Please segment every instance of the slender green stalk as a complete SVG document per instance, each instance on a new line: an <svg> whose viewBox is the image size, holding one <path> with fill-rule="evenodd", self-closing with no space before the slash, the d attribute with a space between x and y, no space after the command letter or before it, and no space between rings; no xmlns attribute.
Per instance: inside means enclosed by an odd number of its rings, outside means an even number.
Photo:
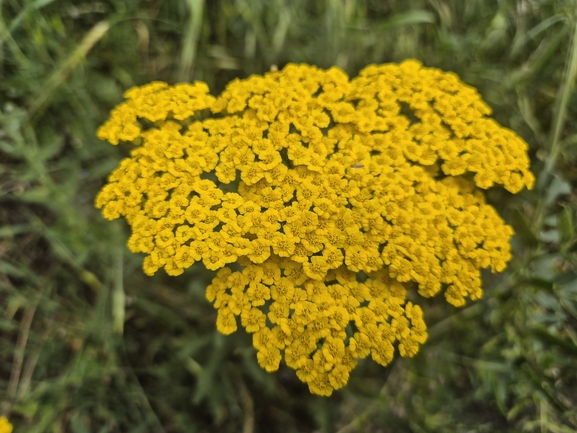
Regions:
<svg viewBox="0 0 577 433"><path fill-rule="evenodd" d="M73 51L69 57L62 63L48 79L42 87L42 91L31 101L28 107L28 112L31 118L37 111L44 107L57 88L65 82L68 76L78 65L85 58L88 53L101 38L107 33L111 26L111 21L104 20L99 22L90 29L77 47Z"/></svg>
<svg viewBox="0 0 577 433"><path fill-rule="evenodd" d="M204 6L204 0L188 0L187 3L189 10L189 14L188 25L184 36L180 60L177 76L177 80L181 82L189 81L193 72L194 65L196 60L199 37L202 26Z"/></svg>
<svg viewBox="0 0 577 433"><path fill-rule="evenodd" d="M559 89L556 104L553 125L551 132L551 136L546 150L548 154L546 159L544 168L539 177L537 186L540 193L536 212L533 221L534 228L538 229L543 223L545 207L545 192L551 183L554 177L554 168L561 149L559 145L561 136L566 119L568 102L573 88L575 76L577 69L577 0L574 3L573 13L571 18L572 34L569 47L567 63L565 69L564 79Z"/></svg>
<svg viewBox="0 0 577 433"><path fill-rule="evenodd" d="M114 286L112 296L112 306L113 326L114 332L123 335L125 315L125 294L123 282L123 247L118 245L115 259Z"/></svg>
<svg viewBox="0 0 577 433"><path fill-rule="evenodd" d="M566 120L567 108L570 95L573 88L575 76L577 69L577 1L575 1L572 22L572 36L569 47L569 56L566 67L564 81L559 91L559 95L557 105L555 109L556 113L552 135L548 148L549 154L546 164L546 168L550 172L554 165L556 158L559 153L559 147L560 137Z"/></svg>

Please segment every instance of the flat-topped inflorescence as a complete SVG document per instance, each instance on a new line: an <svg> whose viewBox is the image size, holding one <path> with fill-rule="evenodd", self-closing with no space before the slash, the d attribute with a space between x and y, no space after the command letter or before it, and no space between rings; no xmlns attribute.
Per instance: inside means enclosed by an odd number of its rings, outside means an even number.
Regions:
<svg viewBox="0 0 577 433"><path fill-rule="evenodd" d="M113 173L95 201L107 219L125 217L133 230L128 246L134 252L145 253L144 270L150 276L162 267L169 275L178 275L197 261L218 272L206 294L217 310L217 328L226 335L235 331L239 323L252 335L259 364L268 371L276 371L282 359L315 394L328 395L345 385L358 359L368 357L385 366L392 361L396 346L402 356L413 356L428 338L421 308L405 298L413 285L426 298L442 292L449 303L459 307L482 296L480 269L503 270L511 257L509 240L514 232L485 201L483 190L497 184L514 193L533 185L525 141L487 117L490 111L475 89L462 83L455 74L421 66L417 61L409 60L400 64L370 65L353 80L336 67L325 71L312 66L289 64L282 70L231 82L219 97L210 96L205 83L170 85L154 83L126 92L127 100L112 111L110 119L99 129L98 136L114 144L128 140L138 145Z"/></svg>

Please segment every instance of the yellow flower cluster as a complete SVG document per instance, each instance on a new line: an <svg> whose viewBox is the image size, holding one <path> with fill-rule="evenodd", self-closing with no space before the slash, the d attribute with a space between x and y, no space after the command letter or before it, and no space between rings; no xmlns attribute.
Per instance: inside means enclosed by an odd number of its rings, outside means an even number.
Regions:
<svg viewBox="0 0 577 433"><path fill-rule="evenodd" d="M139 144L113 173L95 201L108 220L124 216L133 230L128 245L133 252L145 253L144 270L150 276L162 267L169 275L178 275L197 261L218 272L206 294L217 310L217 328L226 335L236 331L239 322L252 336L259 364L268 371L276 371L282 359L315 394L328 395L345 385L358 359L369 357L384 366L392 361L396 346L401 356L413 356L428 338L421 308L406 300L407 291L414 285L422 296L431 297L442 291L447 301L457 307L482 296L480 269L503 270L511 257L509 241L513 231L486 202L482 190L499 183L512 193L533 185L525 143L519 137L485 116L491 112L474 89L462 83L456 75L423 66L410 59L401 64L371 65L352 81L337 67L325 71L312 66L288 64L283 70L232 82L218 98L211 97L204 83L172 86L157 82L127 92L128 101L116 108L97 134L110 142L131 141Z"/></svg>
<svg viewBox="0 0 577 433"><path fill-rule="evenodd" d="M13 427L12 425L5 416L1 416L0 419L0 433L12 433L13 429Z"/></svg>

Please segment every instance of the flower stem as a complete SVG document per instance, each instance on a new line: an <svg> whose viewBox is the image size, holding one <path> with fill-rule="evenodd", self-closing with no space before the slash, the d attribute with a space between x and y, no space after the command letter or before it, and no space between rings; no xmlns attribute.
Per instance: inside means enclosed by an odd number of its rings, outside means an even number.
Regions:
<svg viewBox="0 0 577 433"><path fill-rule="evenodd" d="M577 0L575 0L572 17L571 16L572 33L563 83L559 89L556 103L554 121L550 139L546 150L548 154L544 168L539 176L538 185L538 189L541 193L534 219L534 227L539 228L542 224L544 217L545 206L544 205L544 193L550 185L554 177L554 167L561 150L559 145L562 131L565 123L569 98L573 88L573 84L577 70Z"/></svg>

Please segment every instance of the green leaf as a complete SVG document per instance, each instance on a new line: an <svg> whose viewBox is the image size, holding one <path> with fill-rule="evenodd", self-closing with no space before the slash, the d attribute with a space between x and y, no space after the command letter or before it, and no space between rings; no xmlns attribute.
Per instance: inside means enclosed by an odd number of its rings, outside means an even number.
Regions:
<svg viewBox="0 0 577 433"><path fill-rule="evenodd" d="M70 420L70 427L72 432L75 433L90 433L90 431L87 426L88 422L88 420L83 418L80 413L75 413Z"/></svg>
<svg viewBox="0 0 577 433"><path fill-rule="evenodd" d="M567 181L555 176L548 189L545 196L545 206L549 206L553 204L557 200L559 196L569 194L572 192L571 184Z"/></svg>
<svg viewBox="0 0 577 433"><path fill-rule="evenodd" d="M575 232L573 212L570 207L566 207L558 214L558 220L557 225L561 240L564 243L570 243L574 240L575 236Z"/></svg>
<svg viewBox="0 0 577 433"><path fill-rule="evenodd" d="M559 293L560 293L564 296L568 297L572 297L574 296L576 300L577 298L577 275L574 275L574 277L566 282L564 283L560 283L558 287L559 287Z"/></svg>
<svg viewBox="0 0 577 433"><path fill-rule="evenodd" d="M415 10L409 12L397 14L390 19L370 28L374 30L382 30L416 24L424 24L426 23L435 24L435 15L429 11L419 10ZM368 28L364 27L349 26L349 28L361 30L368 30Z"/></svg>
<svg viewBox="0 0 577 433"><path fill-rule="evenodd" d="M561 304L569 313L575 317L577 317L577 309L576 305L572 302L571 301L563 300L561 303Z"/></svg>
<svg viewBox="0 0 577 433"><path fill-rule="evenodd" d="M199 379L193 398L193 403L197 404L204 400L205 398L213 389L218 372L223 368L223 361L225 354L226 347L223 335L218 332L214 332L214 344L213 351L207 366L204 367L204 374Z"/></svg>
<svg viewBox="0 0 577 433"><path fill-rule="evenodd" d="M529 224L525 215L518 209L514 209L512 213L512 220L511 222L516 232L525 245L531 248L535 248L538 246L539 242L538 238Z"/></svg>
<svg viewBox="0 0 577 433"><path fill-rule="evenodd" d="M527 32L523 34L520 38L516 39L511 49L511 55L514 55L520 51L529 40L534 39L540 34L555 24L559 22L567 22L567 17L563 14L556 14L542 21Z"/></svg>
<svg viewBox="0 0 577 433"><path fill-rule="evenodd" d="M565 149L577 145L577 134L573 134L561 141L559 144L560 147Z"/></svg>
<svg viewBox="0 0 577 433"><path fill-rule="evenodd" d="M520 281L517 285L522 286L529 286L548 290L549 291L553 292L553 283L549 281L545 280L541 278L535 277L536 278L531 278L525 279Z"/></svg>
<svg viewBox="0 0 577 433"><path fill-rule="evenodd" d="M572 282L575 278L576 274L574 270L570 270L566 272L559 272L559 274L554 278L553 282L557 285L563 285Z"/></svg>
<svg viewBox="0 0 577 433"><path fill-rule="evenodd" d="M3 140L0 140L0 151L1 151L7 154L16 156L17 154L17 149L15 146L8 142Z"/></svg>
<svg viewBox="0 0 577 433"><path fill-rule="evenodd" d="M538 292L535 296L535 301L544 308L549 310L556 311L559 309L559 299L555 296L548 294L544 292Z"/></svg>
<svg viewBox="0 0 577 433"><path fill-rule="evenodd" d="M18 198L26 202L35 203L41 203L43 204L48 202L51 196L51 192L50 189L44 186L39 186L34 188L27 190L17 195Z"/></svg>
<svg viewBox="0 0 577 433"><path fill-rule="evenodd" d="M435 15L429 11L421 10L415 10L409 12L397 14L389 20L377 27L381 29L398 27L412 24L435 23Z"/></svg>
<svg viewBox="0 0 577 433"><path fill-rule="evenodd" d="M33 226L28 224L20 224L22 225L17 225L2 227L0 227L0 238L11 237L22 233L26 233L34 230Z"/></svg>
<svg viewBox="0 0 577 433"><path fill-rule="evenodd" d="M0 35L0 47L6 39L11 36L12 33L15 29L25 17L26 15L35 10L43 7L48 5L55 0L37 0L31 4L27 5L24 9L19 15L14 18L10 24L9 28L5 29Z"/></svg>
<svg viewBox="0 0 577 433"><path fill-rule="evenodd" d="M552 334L543 328L530 328L529 331L530 333L541 341L547 346L555 346L561 349L568 354L577 356L577 346L573 342Z"/></svg>
<svg viewBox="0 0 577 433"><path fill-rule="evenodd" d="M518 99L518 105L520 113L523 118L525 122L531 129L533 133L539 142L540 145L543 146L545 141L545 137L543 133L542 128L539 122L532 109L530 100L527 95L521 95Z"/></svg>
<svg viewBox="0 0 577 433"><path fill-rule="evenodd" d="M51 130L49 130L44 133L44 137L40 136L39 140L42 144L38 151L38 155L37 155L40 160L45 161L53 157L59 153L62 149L64 145L64 136L57 133Z"/></svg>
<svg viewBox="0 0 577 433"><path fill-rule="evenodd" d="M532 275L538 275L540 279L546 280L554 282L559 273L559 263L564 259L558 254L543 254L533 260L530 267Z"/></svg>

